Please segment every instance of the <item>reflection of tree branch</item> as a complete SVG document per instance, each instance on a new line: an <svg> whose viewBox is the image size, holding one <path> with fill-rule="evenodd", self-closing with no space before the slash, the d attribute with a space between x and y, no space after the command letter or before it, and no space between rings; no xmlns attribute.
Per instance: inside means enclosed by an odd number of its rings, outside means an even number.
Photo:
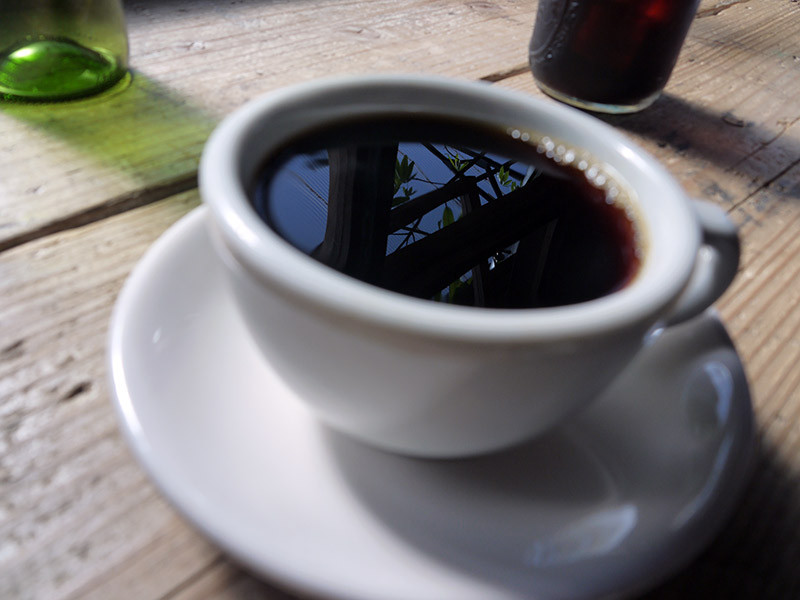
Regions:
<svg viewBox="0 0 800 600"><path fill-rule="evenodd" d="M410 245L387 256L378 284L396 291L418 297L429 298L484 260L523 237L538 224L545 225L557 217L556 203L543 201L549 198L557 200L573 191L564 182L541 178L533 185L522 186L504 196L503 201L485 204L463 216L456 222Z"/></svg>
<svg viewBox="0 0 800 600"><path fill-rule="evenodd" d="M472 277L473 305L479 307L486 307L487 288L490 280L488 263L485 259L478 263L477 268L473 266L472 273ZM468 215L480 209L481 205L479 195L473 192L462 198L462 215ZM450 298L451 303L455 301L455 298Z"/></svg>
<svg viewBox="0 0 800 600"><path fill-rule="evenodd" d="M524 176L511 167L517 162L512 159L506 161L502 164L489 157L486 151L477 152L467 147L453 146L457 152L472 158L467 162L456 169L449 158L445 156L432 144L424 144L425 147L454 173L453 179L464 177L473 166L484 170L481 180L488 180L496 196L491 196L478 186L477 190L480 195L489 202L505 194L498 185L495 177L497 173L504 169L511 175L521 182ZM445 148L449 151L449 146Z"/></svg>
<svg viewBox="0 0 800 600"><path fill-rule="evenodd" d="M433 185L440 185L440 187L415 199L408 197L394 207L391 214L390 231L395 231L451 199L455 199L467 193L477 192L481 197L490 202L507 193L500 189L495 176L502 169L506 169L521 181L522 175L512 169L516 161L510 160L501 163L487 156L486 152L477 152L467 147L451 146L457 152L469 157L468 161L457 168L448 157L444 154L433 143L422 143L426 149L453 173L453 177L446 184L437 184L421 171L419 161L415 161L415 166L424 177L419 179ZM495 196L493 197L477 185L480 181L489 181ZM479 175L466 175L467 171L474 166L482 168L484 172ZM464 188L459 182L470 182ZM408 237L403 243L408 243Z"/></svg>
<svg viewBox="0 0 800 600"><path fill-rule="evenodd" d="M291 176L294 178L314 196L321 202L327 206L329 200L318 192L298 174L294 172L290 172Z"/></svg>
<svg viewBox="0 0 800 600"><path fill-rule="evenodd" d="M458 167L454 165L450 158L441 153L435 145L430 143L425 143L424 146L427 149L447 167L455 174L451 181L463 178L472 177L477 181L481 181L487 179L491 180L493 175L491 169L487 169L481 176L467 176L467 171L477 164L478 160L485 155L485 152L476 153L468 148L457 146L452 146L457 151L474 157ZM488 201L496 199L490 196L477 186L477 192ZM450 146L445 146L446 150L450 153Z"/></svg>
<svg viewBox="0 0 800 600"><path fill-rule="evenodd" d="M497 181L496 173L492 173L492 176L488 178L494 192L495 192L496 198L503 196L503 191L501 190Z"/></svg>
<svg viewBox="0 0 800 600"><path fill-rule="evenodd" d="M400 235L402 234L399 232L408 233L419 235L428 235L432 232L425 231L420 228L420 220L419 220L412 225L410 225L402 228L396 232L391 233L390 235Z"/></svg>
<svg viewBox="0 0 800 600"><path fill-rule="evenodd" d="M453 164L451 160L439 151L433 143L424 143L423 146L427 149L446 166L454 173L455 177L459 177L469 169L474 162L474 160L470 161L466 164L461 166L460 168L456 168ZM461 148L455 147L459 149Z"/></svg>
<svg viewBox="0 0 800 600"><path fill-rule="evenodd" d="M489 174L485 174L478 177L455 178L441 187L433 190L399 205L392 210L390 214L389 231L395 231L421 217L449 200L454 199L469 193L472 189L477 188L477 183L487 178Z"/></svg>
<svg viewBox="0 0 800 600"><path fill-rule="evenodd" d="M443 183L432 181L428 175L423 171L422 166L413 161L415 170L421 175L418 176L412 173L412 175L407 182L416 181L420 181L431 185L438 186L444 185ZM408 154L398 150L398 156L404 157L408 160Z"/></svg>
<svg viewBox="0 0 800 600"><path fill-rule="evenodd" d="M468 148L462 148L463 152L480 160L488 165L487 171L492 169L496 172L502 168L506 168L512 176L513 175L519 182L524 178L524 174L520 173L519 171L512 169L512 166L518 162L512 159L508 160L501 164L487 156L485 152L476 153L476 152Z"/></svg>
<svg viewBox="0 0 800 600"><path fill-rule="evenodd" d="M376 277L381 270L386 251L386 241L389 233L388 224L392 202L397 146L386 145L377 148L354 146L345 146L329 149L329 196L326 229L322 243L313 250L312 256L336 269L365 280Z"/></svg>
<svg viewBox="0 0 800 600"><path fill-rule="evenodd" d="M421 223L422 217L419 217L413 225L407 226L400 228L406 232L405 236L401 243L399 244L398 249L402 248L408 244L413 238L415 234L428 235L430 234L418 228Z"/></svg>

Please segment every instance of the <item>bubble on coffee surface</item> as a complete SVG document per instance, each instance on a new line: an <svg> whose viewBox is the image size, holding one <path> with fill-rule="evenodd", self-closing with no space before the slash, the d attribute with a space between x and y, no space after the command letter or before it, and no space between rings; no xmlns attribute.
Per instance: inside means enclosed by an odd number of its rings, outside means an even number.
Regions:
<svg viewBox="0 0 800 600"><path fill-rule="evenodd" d="M634 194L621 177L612 166L599 160L585 150L574 148L563 142L555 141L549 136L526 133L522 134L518 130L509 128L509 132L513 135L515 130L520 140L524 134L526 139L535 141L538 153L558 164L573 165L580 171L584 173L588 182L605 193L605 200L607 204L615 206L624 211L631 222L634 232L635 250L639 260L643 260L645 240L641 230L640 220L634 207Z"/></svg>
<svg viewBox="0 0 800 600"><path fill-rule="evenodd" d="M493 308L524 308L566 305L591 300L624 287L637 275L642 259L640 230L628 186L612 169L582 150L543 134L518 128L499 128L450 118L409 116L355 119L336 123L300 134L265 160L253 183L251 196L254 207L269 227L295 247L328 266L363 281L399 293L435 301Z"/></svg>

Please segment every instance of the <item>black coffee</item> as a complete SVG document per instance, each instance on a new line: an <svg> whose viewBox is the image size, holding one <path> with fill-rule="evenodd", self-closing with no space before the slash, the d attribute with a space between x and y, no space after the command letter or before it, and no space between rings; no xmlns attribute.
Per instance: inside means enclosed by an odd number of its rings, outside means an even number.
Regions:
<svg viewBox="0 0 800 600"><path fill-rule="evenodd" d="M623 187L587 156L547 138L514 129L496 129L464 121L412 116L368 118L339 122L304 133L267 158L254 183L251 196L255 208L269 226L291 244L324 264L358 279L403 294L442 302L496 308L521 308L566 305L590 300L620 289L635 276L640 263L637 230L631 218Z"/></svg>

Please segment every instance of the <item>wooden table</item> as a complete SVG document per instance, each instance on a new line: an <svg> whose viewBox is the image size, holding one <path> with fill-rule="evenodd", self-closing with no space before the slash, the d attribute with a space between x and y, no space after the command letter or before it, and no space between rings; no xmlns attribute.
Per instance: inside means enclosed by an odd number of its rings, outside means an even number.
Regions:
<svg viewBox="0 0 800 600"><path fill-rule="evenodd" d="M175 221L197 205L196 174L198 157L207 135L222 116L250 98L286 84L332 74L396 71L432 73L486 81L539 96L525 62L537 2L528 0L243 0L233 2L132 0L126 3L134 76L128 89L86 101L42 106L0 104L0 532L0 599L289 598L239 569L184 522L151 485L121 439L109 400L104 351L111 308L124 279L149 245ZM800 4L795 0L704 0L664 97L642 114L606 119L658 157L692 194L723 205L740 226L744 247L740 275L718 306L748 371L756 410L759 445L755 475L733 519L705 554L647 598L687 598L692 591L705 598L800 598L800 208Z"/></svg>

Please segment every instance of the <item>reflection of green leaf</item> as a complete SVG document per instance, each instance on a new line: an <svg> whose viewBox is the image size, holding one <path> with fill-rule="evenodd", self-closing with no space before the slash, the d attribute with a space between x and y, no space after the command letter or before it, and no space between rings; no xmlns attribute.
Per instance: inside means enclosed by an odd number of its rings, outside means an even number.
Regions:
<svg viewBox="0 0 800 600"><path fill-rule="evenodd" d="M455 303L456 295L459 289L459 288L463 287L463 283L461 280L457 280L449 285L448 296L448 303Z"/></svg>
<svg viewBox="0 0 800 600"><path fill-rule="evenodd" d="M415 165L414 161L410 161L406 155L404 155L401 160L397 158L395 166L394 187L394 193L396 194L404 184L408 183L414 176L414 171Z"/></svg>
<svg viewBox="0 0 800 600"><path fill-rule="evenodd" d="M402 186L402 195L397 195L393 198L392 203L392 207L395 207L408 201L409 201L416 192L413 187L407 186ZM397 192L397 190L394 191Z"/></svg>
<svg viewBox="0 0 800 600"><path fill-rule="evenodd" d="M509 177L508 171L506 170L504 166L501 166L501 167L497 175L498 179L501 184L505 186L507 184Z"/></svg>
<svg viewBox="0 0 800 600"><path fill-rule="evenodd" d="M511 191L514 191L519 186L518 182L511 178L509 170L507 170L505 166L501 166L497 174L498 181L505 187L510 187Z"/></svg>
<svg viewBox="0 0 800 600"><path fill-rule="evenodd" d="M468 163L463 162L458 152L447 149L448 156L447 158L451 166L455 171L459 173L465 169Z"/></svg>
<svg viewBox="0 0 800 600"><path fill-rule="evenodd" d="M445 205L442 218L442 227L447 227L455 222L454 214L451 208L447 205Z"/></svg>
<svg viewBox="0 0 800 600"><path fill-rule="evenodd" d="M469 293L471 287L473 282L473 277L470 277L465 280L460 278L451 283L448 287L442 290L433 297L434 301L454 304L459 303L459 296L465 293Z"/></svg>

